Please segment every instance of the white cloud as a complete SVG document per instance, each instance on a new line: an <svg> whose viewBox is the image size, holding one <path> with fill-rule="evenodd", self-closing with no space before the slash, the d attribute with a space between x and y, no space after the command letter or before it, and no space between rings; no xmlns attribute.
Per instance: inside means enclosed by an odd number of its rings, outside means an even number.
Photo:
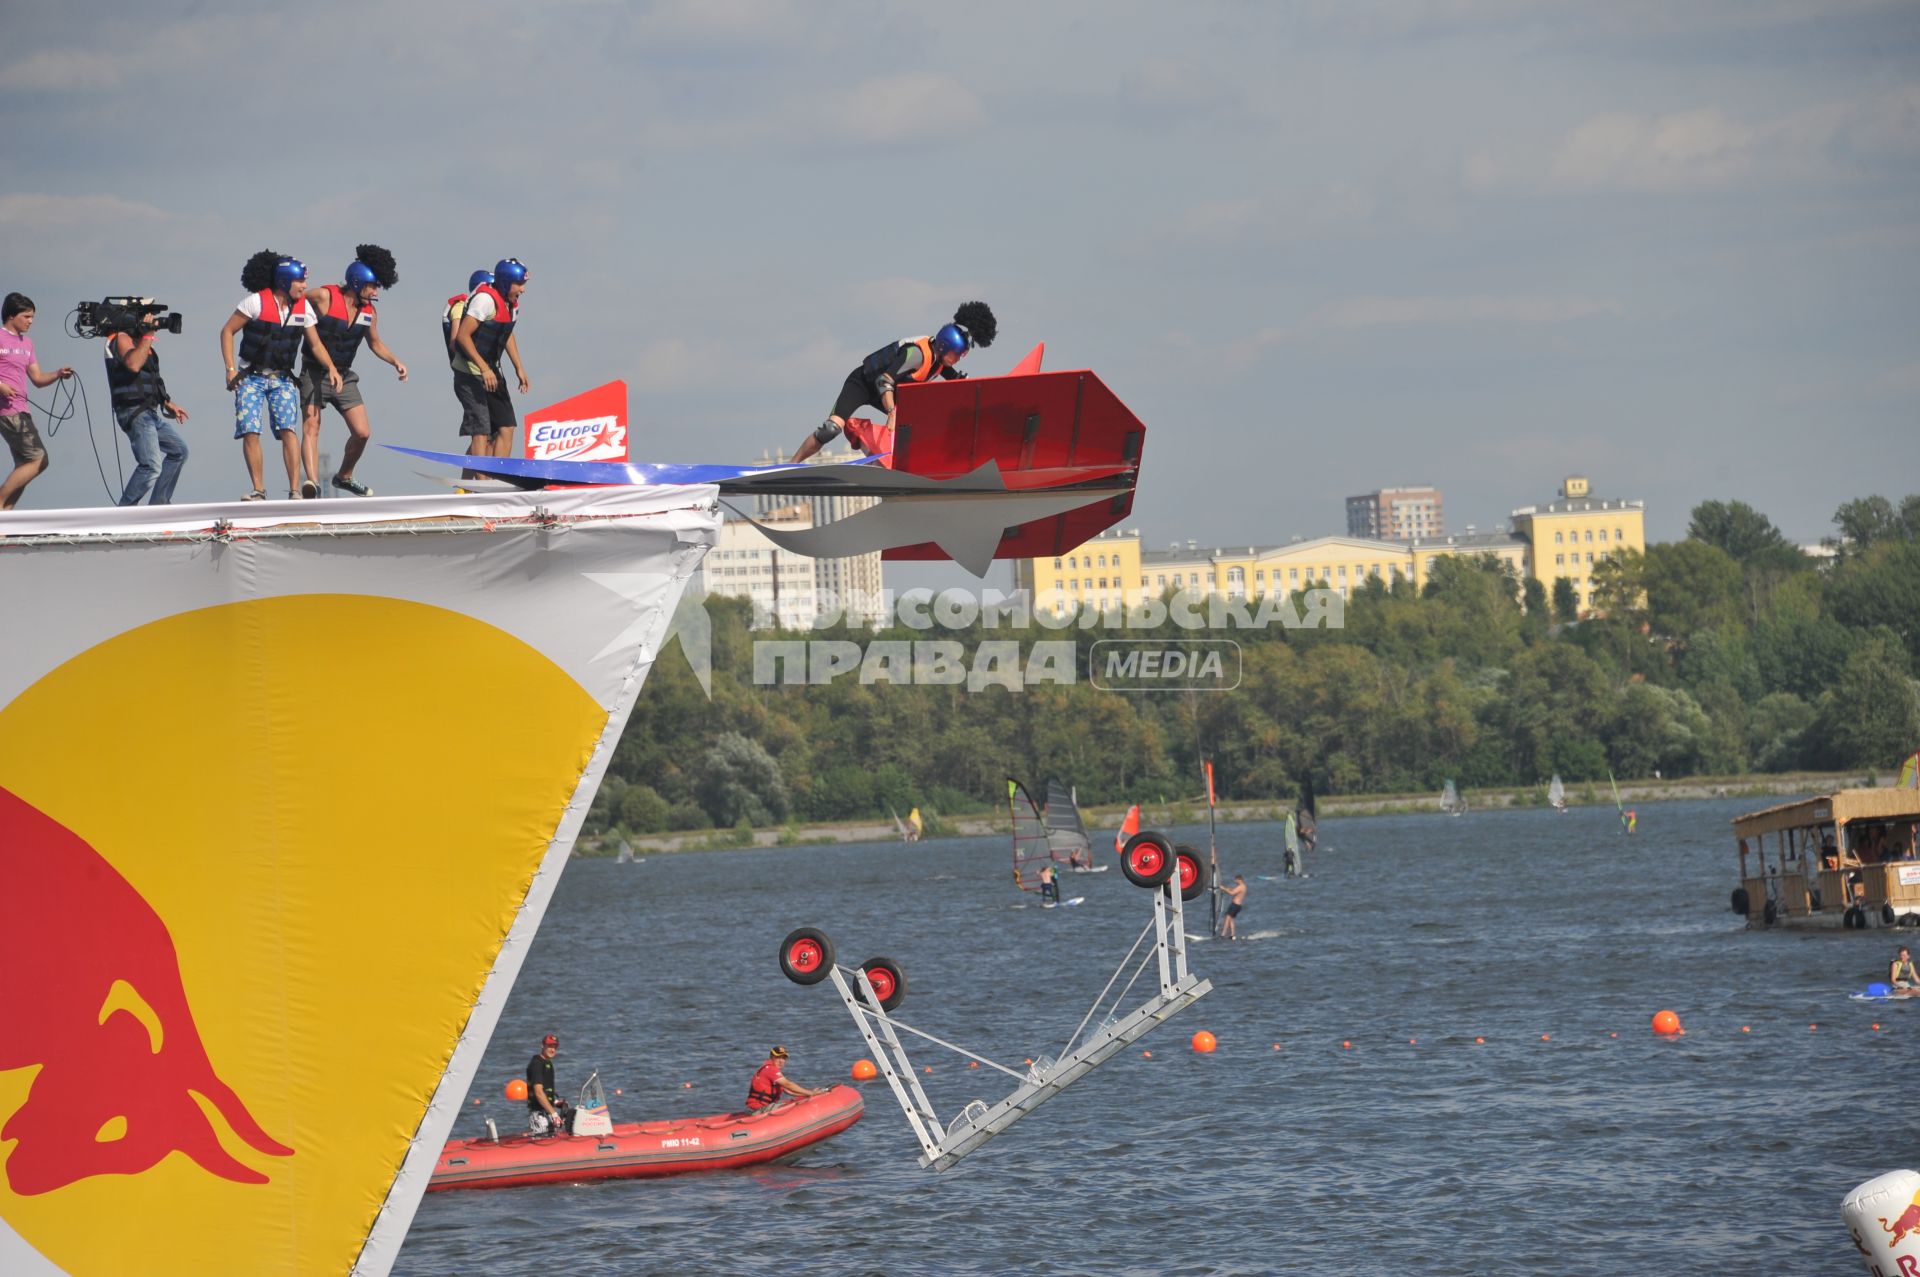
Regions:
<svg viewBox="0 0 1920 1277"><path fill-rule="evenodd" d="M64 49L41 49L0 69L0 90L23 92L109 91L121 88L145 55L138 50L118 53L96 50Z"/></svg>
<svg viewBox="0 0 1920 1277"><path fill-rule="evenodd" d="M46 232L81 233L106 229L123 232L170 217L167 213L154 205L109 194L70 196L39 193L24 193L0 196L0 232L11 242L22 242Z"/></svg>
<svg viewBox="0 0 1920 1277"><path fill-rule="evenodd" d="M1574 128L1558 144L1547 166L1552 183L1571 188L1649 191L1700 189L1834 178L1856 167L1882 169L1890 156L1910 155L1920 149L1920 86L1907 85L1876 97L1815 105L1783 116L1750 122L1734 118L1716 106L1655 116L1616 112L1597 116Z"/></svg>
<svg viewBox="0 0 1920 1277"><path fill-rule="evenodd" d="M818 385L819 413L823 418L840 380L860 356L824 336L768 354L758 341L744 336L731 339L670 339L643 347L630 378L636 392L652 395L702 392L722 388L730 391L775 389L788 390L797 385ZM801 426L818 424L818 418L795 423L796 439Z"/></svg>

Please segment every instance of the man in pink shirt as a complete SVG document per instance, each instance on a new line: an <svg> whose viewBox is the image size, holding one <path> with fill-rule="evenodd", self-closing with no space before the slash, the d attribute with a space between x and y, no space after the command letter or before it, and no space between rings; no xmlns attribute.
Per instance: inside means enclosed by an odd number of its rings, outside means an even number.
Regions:
<svg viewBox="0 0 1920 1277"><path fill-rule="evenodd" d="M32 419L27 393L28 382L41 389L73 375L72 367L63 367L50 374L39 369L33 343L27 334L35 319L35 303L20 293L8 293L0 307L0 438L4 439L14 459L14 468L0 486L0 512L14 508L27 485L48 467L47 453Z"/></svg>

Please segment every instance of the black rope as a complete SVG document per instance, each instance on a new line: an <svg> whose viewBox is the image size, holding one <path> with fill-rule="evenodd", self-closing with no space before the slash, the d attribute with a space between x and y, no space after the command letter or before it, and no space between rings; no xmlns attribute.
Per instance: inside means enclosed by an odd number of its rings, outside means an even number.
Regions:
<svg viewBox="0 0 1920 1277"><path fill-rule="evenodd" d="M28 397L28 402L46 423L45 435L50 440L56 436L61 426L75 415L74 400L78 397L81 414L85 421L98 472L110 504L117 502L126 485L123 463L117 448L113 449L120 486L115 488L105 475L97 433L82 379L77 371L74 376L54 383L49 406L44 407Z"/></svg>

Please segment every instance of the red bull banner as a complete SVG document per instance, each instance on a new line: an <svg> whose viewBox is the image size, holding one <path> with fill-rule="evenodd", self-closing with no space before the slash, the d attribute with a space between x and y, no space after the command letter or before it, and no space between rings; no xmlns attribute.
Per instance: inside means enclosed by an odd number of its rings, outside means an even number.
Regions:
<svg viewBox="0 0 1920 1277"><path fill-rule="evenodd" d="M628 461L628 388L624 380L616 380L527 415L525 423L525 458L533 460Z"/></svg>
<svg viewBox="0 0 1920 1277"><path fill-rule="evenodd" d="M0 928L9 952L0 990L0 1271L9 1277L388 1272L614 746L690 576L718 531L713 489L608 489L0 515Z"/></svg>

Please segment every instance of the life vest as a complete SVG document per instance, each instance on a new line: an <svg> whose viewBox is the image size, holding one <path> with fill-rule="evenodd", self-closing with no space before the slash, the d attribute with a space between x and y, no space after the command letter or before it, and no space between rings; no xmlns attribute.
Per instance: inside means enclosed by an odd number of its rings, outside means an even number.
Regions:
<svg viewBox="0 0 1920 1277"><path fill-rule="evenodd" d="M319 336L329 353L336 369L343 373L348 370L360 346L369 334L376 317L375 307L370 304L363 305L356 316L349 319L345 295L339 287L328 286L329 301L326 309L318 313L316 322Z"/></svg>
<svg viewBox="0 0 1920 1277"><path fill-rule="evenodd" d="M776 1062L770 1060L758 1069L751 1080L745 1107L750 1111L755 1111L777 1102L782 1096L779 1078L783 1068Z"/></svg>
<svg viewBox="0 0 1920 1277"><path fill-rule="evenodd" d="M128 371L115 351L113 343L109 341L104 352L105 363L111 398L111 410L118 417L149 408L161 408L168 400L168 394L161 378L158 351L151 351L139 371Z"/></svg>
<svg viewBox="0 0 1920 1277"><path fill-rule="evenodd" d="M1890 981L1899 981L1920 982L1920 974L1916 974L1915 964L1910 960L1903 962L1897 960L1891 965L1890 976Z"/></svg>
<svg viewBox="0 0 1920 1277"><path fill-rule="evenodd" d="M473 296L488 294L493 300L496 309L493 317L478 324L472 339L474 347L485 363L496 368L517 322L517 308L510 305L506 297L491 285L485 283L475 290Z"/></svg>
<svg viewBox="0 0 1920 1277"><path fill-rule="evenodd" d="M442 322L444 339L450 354L455 354L453 334L454 326L454 308L458 306L463 307L470 294L462 293L448 298L444 307Z"/></svg>
<svg viewBox="0 0 1920 1277"><path fill-rule="evenodd" d="M283 315L279 301L270 288L257 293L260 303L261 317L248 319L244 325L238 359L243 368L292 374L297 354L303 342L305 325L293 321L311 313L304 298L297 302Z"/></svg>
<svg viewBox="0 0 1920 1277"><path fill-rule="evenodd" d="M895 377L895 382L922 383L931 379L938 370L938 363L933 354L930 336L921 336L891 343L870 355L863 361L862 368L869 379L877 382L881 375L890 373L898 363L905 348L917 348L920 354L920 365L912 371Z"/></svg>

